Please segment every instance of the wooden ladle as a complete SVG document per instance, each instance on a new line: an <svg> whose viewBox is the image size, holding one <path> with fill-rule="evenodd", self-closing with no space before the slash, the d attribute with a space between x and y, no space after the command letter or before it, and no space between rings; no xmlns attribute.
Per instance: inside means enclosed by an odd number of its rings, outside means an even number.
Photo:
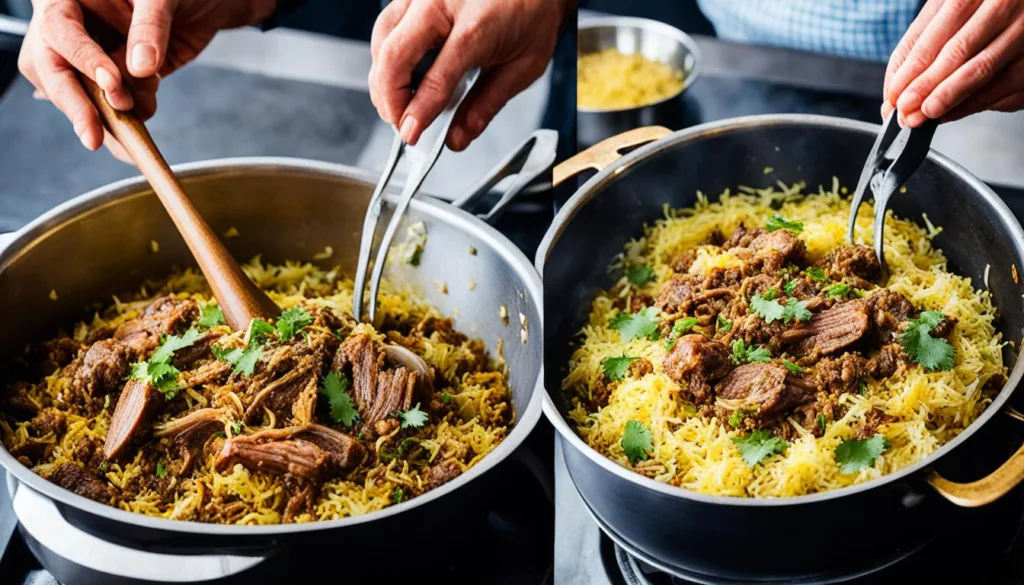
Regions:
<svg viewBox="0 0 1024 585"><path fill-rule="evenodd" d="M111 135L121 144L149 183L167 211L190 250L207 280L223 312L226 321L234 330L246 330L253 318L268 320L278 317L280 309L269 297L252 282L190 200L155 144L146 127L133 111L118 111L109 104L102 89L87 77L80 76L81 82Z"/></svg>

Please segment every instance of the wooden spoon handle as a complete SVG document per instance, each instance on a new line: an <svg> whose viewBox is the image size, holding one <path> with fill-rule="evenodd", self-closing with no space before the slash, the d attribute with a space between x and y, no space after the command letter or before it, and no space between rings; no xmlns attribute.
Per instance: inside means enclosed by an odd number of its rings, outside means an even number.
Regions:
<svg viewBox="0 0 1024 585"><path fill-rule="evenodd" d="M126 150L163 204L198 263L222 309L227 323L236 330L246 330L252 318L273 319L280 313L279 307L251 281L189 199L155 144L145 125L133 111L120 111L110 106L102 89L85 76L79 76L86 92L97 109L109 132Z"/></svg>

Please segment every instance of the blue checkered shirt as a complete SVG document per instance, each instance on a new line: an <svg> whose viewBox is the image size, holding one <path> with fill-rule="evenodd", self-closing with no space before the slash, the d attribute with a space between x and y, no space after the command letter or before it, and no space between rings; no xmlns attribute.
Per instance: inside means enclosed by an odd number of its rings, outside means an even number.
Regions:
<svg viewBox="0 0 1024 585"><path fill-rule="evenodd" d="M922 0L696 0L702 11L715 28L717 35L724 40L773 45L862 59L886 61L917 14L922 4Z"/></svg>

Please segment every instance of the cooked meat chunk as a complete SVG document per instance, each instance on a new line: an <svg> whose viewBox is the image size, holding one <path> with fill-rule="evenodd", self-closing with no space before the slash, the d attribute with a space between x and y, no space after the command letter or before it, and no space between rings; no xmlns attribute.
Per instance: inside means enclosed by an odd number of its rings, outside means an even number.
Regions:
<svg viewBox="0 0 1024 585"><path fill-rule="evenodd" d="M642 293L635 293L630 297L629 306L629 312L634 313L641 311L643 309L654 305L655 299L649 295Z"/></svg>
<svg viewBox="0 0 1024 585"><path fill-rule="evenodd" d="M858 300L837 305L829 309L816 314L807 322L799 324L783 333L785 341L793 344L793 352L797 357L812 359L822 356L833 354L858 342L866 335L869 329L867 305Z"/></svg>
<svg viewBox="0 0 1024 585"><path fill-rule="evenodd" d="M32 434L37 437L42 437L50 434L59 435L63 434L66 427L66 422L65 415L60 411L53 409L45 409L35 416L29 423L29 428Z"/></svg>
<svg viewBox="0 0 1024 585"><path fill-rule="evenodd" d="M798 263L802 261L806 253L806 244L797 235L790 231L786 230L777 230L772 232L764 232L758 235L750 242L749 246L755 250L760 251L774 250L783 256L786 261Z"/></svg>
<svg viewBox="0 0 1024 585"><path fill-rule="evenodd" d="M351 365L355 399L364 420L371 423L384 419L396 411L409 409L418 383L418 375L404 367L388 370L383 370L385 353L373 339L367 334L352 335L343 343L339 353L342 363Z"/></svg>
<svg viewBox="0 0 1024 585"><path fill-rule="evenodd" d="M653 365L648 359L640 358L630 364L627 374L630 377L638 379L642 378L648 374L653 372Z"/></svg>
<svg viewBox="0 0 1024 585"><path fill-rule="evenodd" d="M910 318L916 313L915 308L903 294L886 289L872 293L863 299L870 312L871 324L874 331L874 336L880 344L887 344L896 340L902 322Z"/></svg>
<svg viewBox="0 0 1024 585"><path fill-rule="evenodd" d="M288 476L285 482L285 493L291 494L286 505L282 520L285 523L294 523L297 517L313 508L316 498L317 492L315 483Z"/></svg>
<svg viewBox="0 0 1024 585"><path fill-rule="evenodd" d="M782 293L784 284L784 280L782 276L775 274L757 274L746 279L742 285L742 294L746 297L750 297L764 294L773 289L778 294Z"/></svg>
<svg viewBox="0 0 1024 585"><path fill-rule="evenodd" d="M945 338L948 340L954 329L957 322L956 318L949 316L944 316L942 320L931 330L930 335L937 338Z"/></svg>
<svg viewBox="0 0 1024 585"><path fill-rule="evenodd" d="M47 450L52 444L51 442L30 438L20 445L9 449L10 454L28 467L34 466L36 461L40 461L45 455Z"/></svg>
<svg viewBox="0 0 1024 585"><path fill-rule="evenodd" d="M740 248L748 248L755 238L766 232L763 228L758 228L748 229L741 222L723 246L724 249Z"/></svg>
<svg viewBox="0 0 1024 585"><path fill-rule="evenodd" d="M7 387L3 397L6 411L10 413L27 419L32 417L40 410L41 406L30 395L28 385L22 382L17 382Z"/></svg>
<svg viewBox="0 0 1024 585"><path fill-rule="evenodd" d="M705 243L712 246L716 246L721 247L725 242L725 238L721 231L717 228L709 232L705 240Z"/></svg>
<svg viewBox="0 0 1024 585"><path fill-rule="evenodd" d="M725 377L729 372L731 366L730 359L731 352L726 346L719 342L711 340L699 334L689 334L678 339L672 349L665 357L662 365L668 376L678 383L686 383L686 391L689 399L698 404L710 401L712 397L710 383Z"/></svg>
<svg viewBox="0 0 1024 585"><path fill-rule="evenodd" d="M104 446L104 455L108 460L117 458L124 454L130 445L140 439L148 430L153 417L164 400L163 395L147 380L130 379L121 394L111 420Z"/></svg>
<svg viewBox="0 0 1024 585"><path fill-rule="evenodd" d="M869 282L877 282L881 275L881 268L876 253L872 248L861 245L843 245L829 254L825 261L825 269L830 278L841 280L847 276L855 276Z"/></svg>
<svg viewBox="0 0 1024 585"><path fill-rule="evenodd" d="M816 364L815 376L819 389L831 395L836 395L857 391L859 385L867 374L867 360L854 353L846 353L834 358L824 358Z"/></svg>
<svg viewBox="0 0 1024 585"><path fill-rule="evenodd" d="M176 471L180 474L187 473L192 467L195 452L203 447L212 435L223 430L227 414L221 408L202 408L179 418L154 426L153 433L155 438L170 437L181 464Z"/></svg>
<svg viewBox="0 0 1024 585"><path fill-rule="evenodd" d="M102 340L91 346L86 353L80 365L74 373L74 383L89 395L96 397L111 393L116 393L121 387L129 366L127 353L124 346L112 340Z"/></svg>
<svg viewBox="0 0 1024 585"><path fill-rule="evenodd" d="M747 346L765 346L771 353L776 354L782 350L785 344L784 335L788 334L791 326L780 320L767 323L758 315L750 313L735 318L733 325L722 341L730 346L735 339L743 339Z"/></svg>
<svg viewBox="0 0 1024 585"><path fill-rule="evenodd" d="M41 348L45 355L45 357L42 362L42 370L45 375L48 375L72 362L79 352L85 349L83 345L74 339L67 337L60 337L55 339L49 340L43 343Z"/></svg>
<svg viewBox="0 0 1024 585"><path fill-rule="evenodd" d="M50 481L77 494L101 503L109 504L116 495L116 491L114 487L103 480L78 466L70 463L65 463L56 468L48 477Z"/></svg>
<svg viewBox="0 0 1024 585"><path fill-rule="evenodd" d="M277 413L288 412L296 402L300 394L311 385L315 388L317 381L317 374L314 370L314 360L313 356L308 356L280 377L270 382L259 391L246 410L244 419L250 422L258 419L262 415L264 406ZM311 422L311 415L304 418L304 422Z"/></svg>
<svg viewBox="0 0 1024 585"><path fill-rule="evenodd" d="M103 462L103 442L96 438L86 437L80 440L76 445L74 451L75 460L82 462L86 469L97 469Z"/></svg>
<svg viewBox="0 0 1024 585"><path fill-rule="evenodd" d="M865 415L865 419L855 430L855 435L857 439L866 439L875 435L879 426L893 422L895 418L886 414L882 411L877 409L872 409Z"/></svg>
<svg viewBox="0 0 1024 585"><path fill-rule="evenodd" d="M693 313L702 325L710 324L715 316L722 312L730 301L736 294L736 290L725 286L715 286L723 272L717 272L706 276L702 276L683 274L675 274L662 289L656 302L656 306L663 311L674 314L681 313Z"/></svg>
<svg viewBox="0 0 1024 585"><path fill-rule="evenodd" d="M263 471L278 474L290 474L307 480L318 481L322 474L326 472L331 463L331 456L315 444L303 440L291 439L267 442L257 442L246 440L244 436L226 440L215 462L215 468L221 472L225 472L238 463L253 471Z"/></svg>
<svg viewBox="0 0 1024 585"><path fill-rule="evenodd" d="M167 296L156 300L138 317L122 323L113 334L113 339L122 343L127 349L133 359L141 358L160 344L160 340L163 336L177 333L186 328L198 316L198 304L190 299L180 300Z"/></svg>
<svg viewBox="0 0 1024 585"><path fill-rule="evenodd" d="M697 256L697 249L687 249L678 255L671 263L671 267L674 272L681 273L687 273L695 260Z"/></svg>
<svg viewBox="0 0 1024 585"><path fill-rule="evenodd" d="M870 376L877 379L887 378L893 375L897 370L903 355L902 348L897 344L890 344L881 347L878 353L867 362L867 370Z"/></svg>
<svg viewBox="0 0 1024 585"><path fill-rule="evenodd" d="M361 444L354 438L348 435L324 426L316 424L309 424L276 429L269 429L233 438L234 443L262 443L293 439L297 439L314 444L320 448L330 456L334 465L342 471L356 467L362 461L365 451Z"/></svg>
<svg viewBox="0 0 1024 585"><path fill-rule="evenodd" d="M756 419L762 421L769 420L785 413L800 405L814 401L814 387L803 377L789 375L784 365L773 363L757 363L739 366L727 375L715 388L715 393L718 398L728 402L729 407L743 410Z"/></svg>
<svg viewBox="0 0 1024 585"><path fill-rule="evenodd" d="M685 312L692 304L692 297L703 289L705 278L699 275L675 274L663 286L655 305L664 312L671 313Z"/></svg>
<svg viewBox="0 0 1024 585"><path fill-rule="evenodd" d="M446 483L454 479L460 475L462 471L458 464L452 461L446 461L430 467L427 472L427 481L431 488L437 487Z"/></svg>
<svg viewBox="0 0 1024 585"><path fill-rule="evenodd" d="M198 362L205 359L214 359L211 348L220 337L220 334L206 333L196 340L193 345L177 350L174 354L172 364L181 371L185 371L195 367Z"/></svg>

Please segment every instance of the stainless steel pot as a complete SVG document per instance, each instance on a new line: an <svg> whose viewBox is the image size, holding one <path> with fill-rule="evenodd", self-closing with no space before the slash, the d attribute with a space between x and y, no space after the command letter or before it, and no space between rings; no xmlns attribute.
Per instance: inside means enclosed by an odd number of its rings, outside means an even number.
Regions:
<svg viewBox="0 0 1024 585"><path fill-rule="evenodd" d="M13 480L15 509L26 498L58 515L79 530L134 549L180 554L261 556L281 546L334 530L352 539L389 538L400 531L404 541L463 514L488 493L481 479L517 449L539 420L541 408L540 380L542 349L539 277L527 258L498 232L472 214L425 196L413 200L404 224L425 222L427 240L419 267L396 263L388 277L417 289L440 312L454 317L458 330L483 339L492 356L502 355L508 364L516 424L504 442L469 471L444 486L385 510L357 517L317 523L265 526L226 526L152 518L93 502L44 480L0 448L0 462ZM57 207L18 231L0 252L0 307L5 327L0 339L0 355L11 360L29 342L45 337L90 313L90 304L141 285L146 278L163 276L176 266L194 265L190 253L155 196L141 177L102 187ZM354 269L364 213L377 176L349 167L297 159L246 158L210 161L174 167L188 193L206 219L221 234L234 226L239 235L225 242L239 260L261 255L264 261L311 260L320 265ZM224 562L211 564L214 572L246 564ZM312 260L329 246L335 254L326 260ZM498 311L504 305L512 319L506 325ZM197 562L189 570L207 566Z"/></svg>
<svg viewBox="0 0 1024 585"><path fill-rule="evenodd" d="M651 125L660 125L674 128L683 127L685 111L683 95L699 78L702 65L701 53L694 39L682 31L665 23L643 18L617 17L588 18L579 24L577 39L579 56L611 48L627 55L638 54L657 62L667 64L682 73L684 86L680 91L657 102L640 107L606 110L577 107L578 143L586 147L633 128Z"/></svg>
<svg viewBox="0 0 1024 585"><path fill-rule="evenodd" d="M581 495L605 531L629 549L669 571L740 580L813 580L857 574L865 563L886 563L921 546L963 506L980 506L1004 495L1024 479L1024 446L1011 456L986 450L986 440L1024 374L1024 361L1016 359L1024 333L1024 303L1018 273L1024 266L1024 232L1005 204L982 182L934 151L890 206L900 217L919 218L923 212L944 230L933 240L947 255L951 270L970 277L977 286L987 285L1000 314L1009 379L987 410L962 434L919 463L876 480L825 493L775 500L719 497L697 494L643 477L607 459L582 441L566 418L566 400L560 389L575 337L586 319L594 292L613 284L606 268L628 239L641 235L643 224L663 216L663 205L686 207L694 205L698 189L712 198L727 188L805 181L812 190L818 185L830 186L835 175L843 185L855 185L863 162L879 129L875 125L823 116L771 115L726 120L673 133L663 128L643 128L608 140L556 167L555 184L587 168L598 170L561 209L541 245L535 260L545 282L545 413L558 432L570 475ZM649 143L621 157L618 150L644 143ZM960 483L945 478L972 479L988 473L982 480Z"/></svg>

